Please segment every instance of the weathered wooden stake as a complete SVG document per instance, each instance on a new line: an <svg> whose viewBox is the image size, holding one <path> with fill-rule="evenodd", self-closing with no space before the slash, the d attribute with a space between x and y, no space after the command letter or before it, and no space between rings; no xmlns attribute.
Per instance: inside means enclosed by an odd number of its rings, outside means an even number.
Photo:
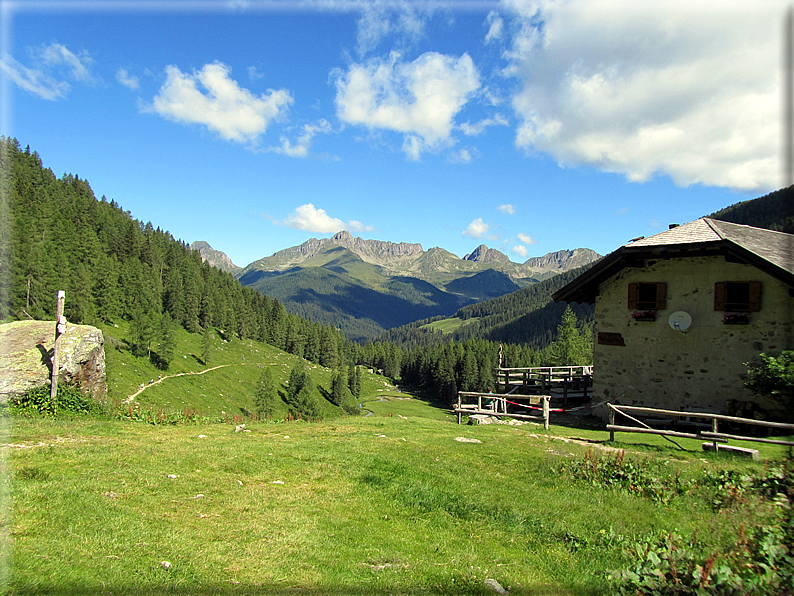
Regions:
<svg viewBox="0 0 794 596"><path fill-rule="evenodd" d="M549 431L549 419L550 415L549 406L549 396L543 396L543 407L544 429Z"/></svg>
<svg viewBox="0 0 794 596"><path fill-rule="evenodd" d="M61 290L57 292L56 307L56 326L55 339L53 351L53 355L51 361L52 365L51 388L51 401L54 407L56 404L56 400L58 380L59 364L59 351L60 337L66 330L66 320L63 314L64 310L65 292Z"/></svg>
<svg viewBox="0 0 794 596"><path fill-rule="evenodd" d="M607 404L609 408L609 425L614 427L615 421L615 410L611 406L611 404ZM614 431L610 429L610 442L614 442L615 438Z"/></svg>

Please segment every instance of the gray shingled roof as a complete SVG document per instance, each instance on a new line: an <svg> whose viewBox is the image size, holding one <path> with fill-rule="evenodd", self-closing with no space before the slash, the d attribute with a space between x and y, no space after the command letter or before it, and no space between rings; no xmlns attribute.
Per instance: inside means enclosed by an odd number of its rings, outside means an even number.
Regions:
<svg viewBox="0 0 794 596"><path fill-rule="evenodd" d="M691 254L693 250L714 254L715 249L721 254L730 254L744 262L749 262L794 287L794 235L790 234L707 218L702 218L649 237L630 242L605 257L553 295L553 300L582 301L592 302L597 292L598 284L624 267L629 259L671 256Z"/></svg>

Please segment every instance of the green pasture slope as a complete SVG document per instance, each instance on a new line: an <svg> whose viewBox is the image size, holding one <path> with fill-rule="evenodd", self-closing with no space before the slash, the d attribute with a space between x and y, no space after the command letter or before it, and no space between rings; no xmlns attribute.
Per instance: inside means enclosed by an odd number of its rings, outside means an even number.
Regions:
<svg viewBox="0 0 794 596"><path fill-rule="evenodd" d="M109 401L116 407L128 407L137 402L141 408L169 412L193 411L200 416L213 418L241 416L254 411L253 397L257 381L264 366L270 367L283 393L291 370L300 359L266 344L250 340L232 339L226 342L218 333L213 333L208 364L204 364L202 358L203 348L201 335L188 333L181 329L177 331L176 357L166 371L159 370L145 358L135 358L125 346L128 330L126 322L117 327L106 326L102 328L105 339L106 365ZM388 379L362 368L362 396L366 398L392 386ZM333 370L306 361L306 366L321 394L330 395ZM342 416L341 409L323 399L324 417ZM284 404L282 414L287 411Z"/></svg>
<svg viewBox="0 0 794 596"><path fill-rule="evenodd" d="M235 421L166 425L101 418L48 419L0 417L0 533L0 592L11 595L190 594L378 595L397 594L494 594L486 580L494 580L514 595L590 595L619 593L610 571L629 569L652 538L697 536L692 563L702 567L712 553L729 553L758 527L774 525L778 512L770 502L734 486L743 476L768 474L785 455L784 447L751 443L761 451L762 462L705 454L696 440L679 439L683 452L658 437L617 433L616 443L608 443L608 433L595 425L583 429L560 417L547 433L539 424L458 426L450 413L400 391L380 376L366 374L362 404L369 416L342 416L330 409L322 422L246 421L246 429L235 433ZM146 384L135 400L157 408L194 408L213 421L253 407L251 393L261 366L272 366L283 382L295 358L258 343L216 340L208 366L224 368L147 383L161 372L111 345L124 337L124 328L106 329L111 401L123 400ZM165 375L202 372L200 337L184 334L178 336L178 357ZM603 481L581 476L581 472L614 469L619 471ZM320 386L331 372L318 367L311 372ZM616 479L627 474L634 479L622 489Z"/></svg>

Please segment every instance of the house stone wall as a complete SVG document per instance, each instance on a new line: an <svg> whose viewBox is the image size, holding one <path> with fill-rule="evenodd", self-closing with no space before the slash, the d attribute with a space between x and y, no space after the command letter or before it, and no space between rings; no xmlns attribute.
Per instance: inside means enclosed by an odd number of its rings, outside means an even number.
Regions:
<svg viewBox="0 0 794 596"><path fill-rule="evenodd" d="M740 375L746 371L745 363L753 361L761 353L776 355L782 350L794 349L794 300L785 284L749 265L726 262L723 256L645 260L645 267L624 269L600 285L595 305L594 378L594 403L608 398L618 404L748 415L753 409L762 409L774 416L774 404L744 389ZM723 323L723 312L714 310L715 283L725 281L761 281L761 311L752 313L748 325L727 325ZM657 320L652 322L633 321L628 304L628 284L633 282L665 282L667 286L666 309L657 311ZM672 329L668 322L669 315L677 311L685 311L692 317L692 324L686 333ZM626 346L600 344L598 339L599 332L619 334Z"/></svg>

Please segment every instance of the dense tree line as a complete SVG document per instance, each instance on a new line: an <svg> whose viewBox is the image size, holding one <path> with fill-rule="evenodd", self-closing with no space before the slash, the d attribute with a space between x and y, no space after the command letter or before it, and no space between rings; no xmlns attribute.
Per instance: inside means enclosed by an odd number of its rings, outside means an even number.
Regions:
<svg viewBox="0 0 794 596"><path fill-rule="evenodd" d="M794 234L794 185L773 192L762 197L734 204L710 215L708 217L724 221Z"/></svg>
<svg viewBox="0 0 794 596"><path fill-rule="evenodd" d="M541 350L522 344L501 343L479 338L462 341L421 345L405 351L392 342L370 342L361 349L360 358L365 363L393 378L400 377L403 383L420 387L434 394L445 403L451 402L459 391L489 392L495 389L495 369L500 366L507 368L521 368L537 366L564 366L592 364L592 334L589 328L581 326L573 310L568 306L557 320L556 339Z"/></svg>
<svg viewBox="0 0 794 596"><path fill-rule="evenodd" d="M228 337L257 339L327 367L335 367L356 361L357 346L332 327L320 325L287 312L282 303L238 283L231 275L202 262L199 253L159 228L138 221L113 201L97 200L88 182L69 173L58 179L29 148L21 149L17 140L0 138L0 165L3 172L0 241L0 320L54 318L56 291L63 289L67 294L65 316L74 323L112 323L122 320L130 321L132 350L166 366L174 351L173 331L177 325L194 334L211 327Z"/></svg>

